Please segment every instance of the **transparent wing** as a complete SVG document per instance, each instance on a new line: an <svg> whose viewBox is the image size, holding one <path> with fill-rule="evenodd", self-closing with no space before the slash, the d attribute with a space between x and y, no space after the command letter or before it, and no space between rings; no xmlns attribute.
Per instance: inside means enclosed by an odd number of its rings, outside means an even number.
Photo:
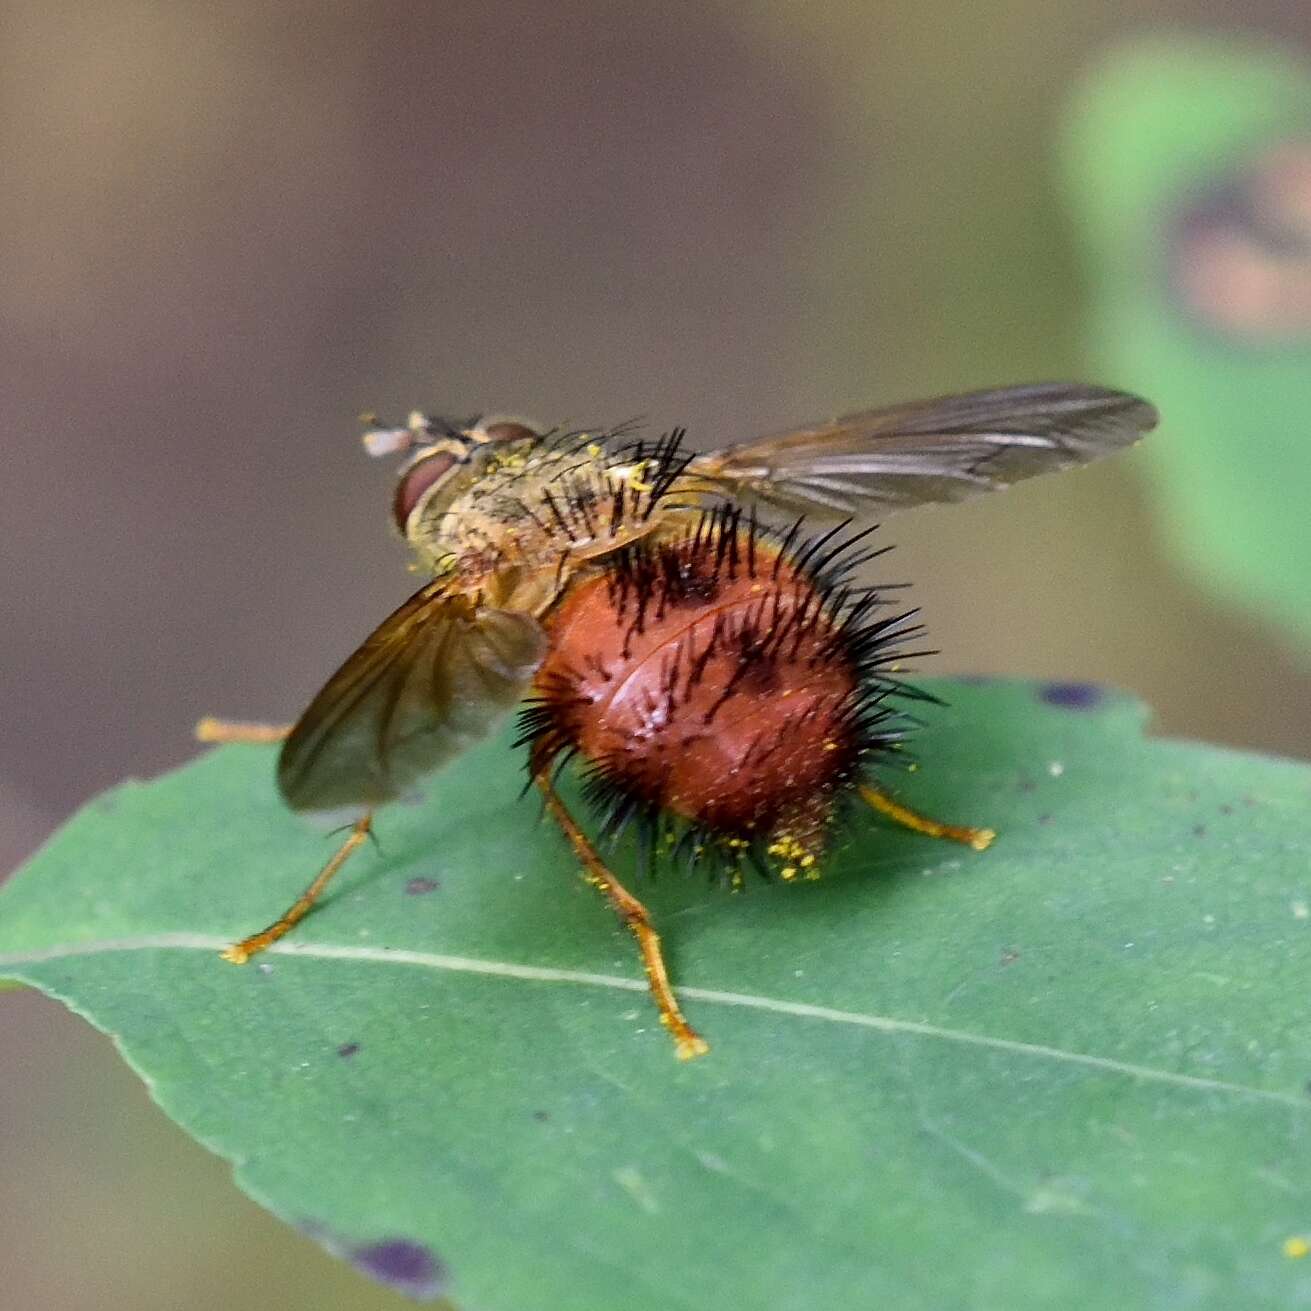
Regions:
<svg viewBox="0 0 1311 1311"><path fill-rule="evenodd" d="M446 595L440 582L425 587L386 619L325 685L296 724L283 747L278 766L278 785L288 805L299 811L322 811L375 806L403 795L422 776L436 770L481 738L521 699L547 648L545 630L529 615L474 605L467 597Z"/></svg>
<svg viewBox="0 0 1311 1311"><path fill-rule="evenodd" d="M1126 393L1080 384L1048 383L976 392L858 413L819 425L733 446L695 457L687 474L736 497L803 513L852 514L868 508L892 509L932 502L956 501L1040 474L1092 461L1130 445L1156 424L1158 415L1149 403Z"/></svg>

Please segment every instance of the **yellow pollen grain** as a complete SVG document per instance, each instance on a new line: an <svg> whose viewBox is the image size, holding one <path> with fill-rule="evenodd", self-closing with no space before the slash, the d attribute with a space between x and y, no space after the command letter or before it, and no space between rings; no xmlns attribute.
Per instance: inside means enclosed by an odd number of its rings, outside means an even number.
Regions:
<svg viewBox="0 0 1311 1311"><path fill-rule="evenodd" d="M794 880L798 872L797 867L789 865L781 869L780 873L783 880L788 881Z"/></svg>
<svg viewBox="0 0 1311 1311"><path fill-rule="evenodd" d="M816 864L816 857L812 854L808 853L801 857L799 864L807 870Z"/></svg>
<svg viewBox="0 0 1311 1311"><path fill-rule="evenodd" d="M1283 1254L1290 1259L1301 1259L1311 1253L1311 1246L1305 1238L1300 1236L1291 1236L1283 1241L1282 1248Z"/></svg>

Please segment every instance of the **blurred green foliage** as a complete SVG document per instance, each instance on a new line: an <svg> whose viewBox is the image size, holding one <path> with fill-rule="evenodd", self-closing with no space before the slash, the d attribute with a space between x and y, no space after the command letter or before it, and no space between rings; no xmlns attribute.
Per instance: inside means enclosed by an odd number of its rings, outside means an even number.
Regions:
<svg viewBox="0 0 1311 1311"><path fill-rule="evenodd" d="M1311 155L1311 79L1305 65L1274 48L1178 36L1130 44L1097 64L1071 104L1064 137L1064 160L1073 215L1089 253L1092 351L1102 375L1149 395L1163 411L1163 427L1145 447L1145 459L1160 506L1159 527L1182 566L1225 600L1311 641L1311 296L1311 209L1307 194Z"/></svg>
<svg viewBox="0 0 1311 1311"><path fill-rule="evenodd" d="M464 1311L657 1311L748 1306L1046 1307L1287 1306L1311 1291L1311 1272L1282 1252L1311 1215L1304 1059L1311 1032L1301 1001L1308 929L1307 767L1142 737L1142 706L1086 684L938 683L951 702L917 741L923 768L901 790L914 805L999 825L998 843L983 856L858 817L819 883L756 886L744 896L666 876L647 891L691 1015L714 1044L706 1059L681 1065L654 1017L630 943L519 789L522 765L504 740L486 744L430 784L427 806L391 808L380 822L382 852L360 860L294 938L240 971L216 959L221 943L269 916L286 894L269 875L307 863L312 844L275 796L268 749L227 747L153 783L127 785L91 804L0 895L0 970L60 998L113 1036L169 1115L232 1163L250 1194L358 1268L417 1298L449 1294Z"/></svg>

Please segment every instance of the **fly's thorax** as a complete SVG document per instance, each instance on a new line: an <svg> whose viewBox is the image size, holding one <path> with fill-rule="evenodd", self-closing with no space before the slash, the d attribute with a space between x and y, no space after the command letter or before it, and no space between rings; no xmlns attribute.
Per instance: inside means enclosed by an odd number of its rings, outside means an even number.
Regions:
<svg viewBox="0 0 1311 1311"><path fill-rule="evenodd" d="M549 436L429 457L447 463L430 477L421 460L407 470L398 489L398 521L421 566L437 574L458 573L473 587L500 571L563 573L659 532L677 509L662 502L680 472L674 465L676 446L656 443L646 449L632 442L616 450L611 439L572 434L567 440Z"/></svg>

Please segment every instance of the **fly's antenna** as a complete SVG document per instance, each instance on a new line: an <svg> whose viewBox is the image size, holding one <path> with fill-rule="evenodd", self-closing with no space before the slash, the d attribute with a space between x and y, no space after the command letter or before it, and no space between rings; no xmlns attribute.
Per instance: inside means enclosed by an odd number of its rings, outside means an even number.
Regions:
<svg viewBox="0 0 1311 1311"><path fill-rule="evenodd" d="M368 426L362 437L362 442L367 453L374 458L407 453L419 444L419 432L427 432L429 425L428 417L417 411L410 414L408 424L403 427L393 427L385 425L374 412L365 412L359 416L360 422Z"/></svg>
<svg viewBox="0 0 1311 1311"><path fill-rule="evenodd" d="M373 412L365 412L359 416L361 422L369 426L362 436L362 442L369 456L378 457L408 453L418 446L430 445L443 438L463 438L466 431L476 426L480 420L476 417L463 427L451 421L415 410L410 413L405 426L389 427Z"/></svg>

